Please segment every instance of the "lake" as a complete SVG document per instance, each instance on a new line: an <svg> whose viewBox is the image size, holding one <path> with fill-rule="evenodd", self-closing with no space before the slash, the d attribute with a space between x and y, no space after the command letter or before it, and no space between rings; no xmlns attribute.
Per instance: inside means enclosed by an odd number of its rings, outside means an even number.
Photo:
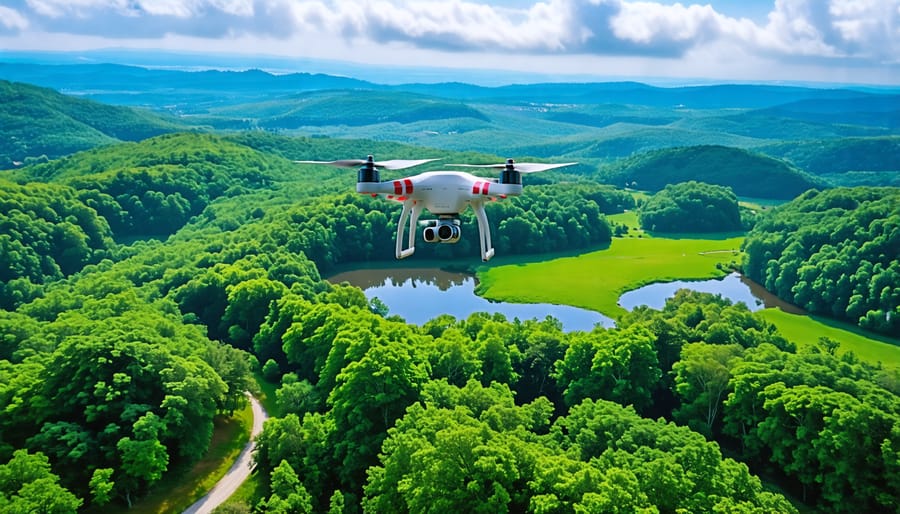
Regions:
<svg viewBox="0 0 900 514"><path fill-rule="evenodd" d="M362 289L368 299L377 298L387 306L391 315L398 315L410 323L420 325L442 314L449 314L459 319L465 319L474 312L502 313L509 320L516 318L522 320L533 319L542 320L549 315L559 320L565 331L590 331L598 323L607 328L614 327L614 320L597 312L569 306L549 304L525 304L489 301L475 294L476 279L469 273L442 270L437 268L389 268L385 269L362 269L344 272L328 278L331 283L347 282Z"/></svg>
<svg viewBox="0 0 900 514"><path fill-rule="evenodd" d="M677 281L661 283L653 283L625 293L620 296L618 304L629 311L640 305L646 305L654 309L662 309L667 299L673 297L676 291L683 288L701 292L719 294L735 303L744 302L752 312L764 308L777 307L786 312L796 314L807 314L801 309L785 302L766 290L760 285L738 273L734 272L721 279L713 279L694 281Z"/></svg>
<svg viewBox="0 0 900 514"><path fill-rule="evenodd" d="M347 282L362 289L367 299L377 298L389 308L389 315L398 315L410 323L420 325L442 314L449 314L458 319L465 319L474 312L502 313L509 320L543 319L548 315L560 320L565 331L589 331L597 324L607 328L616 326L613 319L594 311L564 305L546 304L525 304L489 301L475 294L476 279L470 273L449 271L436 268L378 268L354 270L340 273L328 278L331 283ZM769 307L778 307L789 313L805 314L802 310L779 299L754 282L735 272L723 278L694 281L678 281L652 284L624 293L618 303L628 311L642 304L658 310L681 288L722 295L735 303L743 302L753 311Z"/></svg>

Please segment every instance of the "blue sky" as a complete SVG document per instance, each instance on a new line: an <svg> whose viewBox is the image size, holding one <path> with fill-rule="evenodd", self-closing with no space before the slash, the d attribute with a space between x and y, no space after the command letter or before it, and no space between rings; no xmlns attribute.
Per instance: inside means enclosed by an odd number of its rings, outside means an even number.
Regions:
<svg viewBox="0 0 900 514"><path fill-rule="evenodd" d="M900 0L711 0L705 3L675 2L664 0L503 0L491 2L473 0L0 0L0 59L4 50L78 51L107 48L131 48L326 59L378 65L432 66L465 69L525 71L564 76L669 78L675 80L709 79L720 81L803 81L900 85Z"/></svg>

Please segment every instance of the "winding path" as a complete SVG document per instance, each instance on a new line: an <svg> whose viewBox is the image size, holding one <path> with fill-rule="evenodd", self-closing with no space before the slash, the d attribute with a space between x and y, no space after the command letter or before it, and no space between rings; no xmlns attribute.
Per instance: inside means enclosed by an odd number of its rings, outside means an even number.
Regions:
<svg viewBox="0 0 900 514"><path fill-rule="evenodd" d="M253 422L250 440L241 452L237 459L228 471L206 495L185 510L183 514L209 514L231 496L249 476L252 470L251 453L255 446L254 439L262 430L267 414L257 399L248 393L246 393L250 401L253 414Z"/></svg>

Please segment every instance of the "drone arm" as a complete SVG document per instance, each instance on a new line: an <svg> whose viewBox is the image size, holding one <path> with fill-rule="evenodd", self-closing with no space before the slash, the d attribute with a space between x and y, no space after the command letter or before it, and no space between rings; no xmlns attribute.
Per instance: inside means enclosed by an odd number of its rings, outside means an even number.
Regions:
<svg viewBox="0 0 900 514"><path fill-rule="evenodd" d="M402 259L411 256L415 251L415 228L423 207L413 200L405 200L398 225L398 229L396 239L396 259ZM409 232L407 248L403 249L403 241L407 218L409 221Z"/></svg>
<svg viewBox="0 0 900 514"><path fill-rule="evenodd" d="M475 213L479 229L482 260L486 262L494 256L494 249L492 245L490 229L484 207L484 201L471 204Z"/></svg>

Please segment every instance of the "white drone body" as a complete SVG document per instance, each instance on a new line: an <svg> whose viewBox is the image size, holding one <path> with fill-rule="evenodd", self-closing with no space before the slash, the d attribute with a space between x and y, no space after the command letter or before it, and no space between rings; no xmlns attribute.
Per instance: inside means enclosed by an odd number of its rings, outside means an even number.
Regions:
<svg viewBox="0 0 900 514"><path fill-rule="evenodd" d="M367 160L317 161L294 161L302 163L327 164L346 167L360 166L358 175L357 192L401 202L403 207L398 225L396 240L396 258L401 259L411 256L415 252L416 226L423 211L427 210L438 218L423 221L423 241L430 243L458 243L461 233L459 215L471 206L475 214L480 235L481 259L486 262L494 256L490 230L485 210L487 202L521 194L523 188L520 174L541 171L571 165L576 163L554 164L516 163L510 158L505 164L489 165L450 165L502 169L501 179L488 179L457 171L431 171L390 181L379 181L379 168L390 169L402 169L430 162L436 159L416 160L397 160L376 162L370 154ZM409 235L405 234L407 221L409 225Z"/></svg>

